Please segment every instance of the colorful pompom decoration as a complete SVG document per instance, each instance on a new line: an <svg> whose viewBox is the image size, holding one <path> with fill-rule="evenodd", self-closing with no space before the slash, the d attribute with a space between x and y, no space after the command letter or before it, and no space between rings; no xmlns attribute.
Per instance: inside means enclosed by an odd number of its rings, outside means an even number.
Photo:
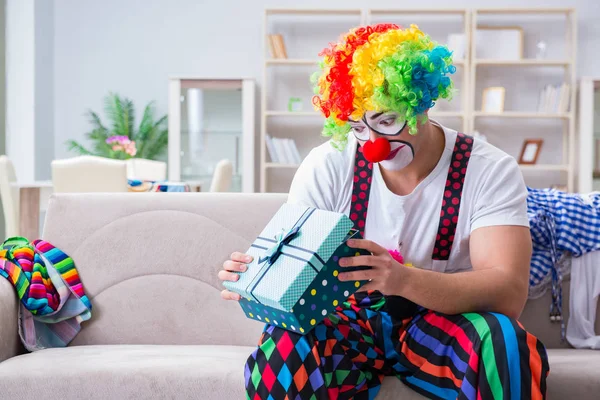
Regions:
<svg viewBox="0 0 600 400"><path fill-rule="evenodd" d="M392 258L401 264L404 264L404 260L402 255L401 254L398 250L388 250L389 254L393 257Z"/></svg>
<svg viewBox="0 0 600 400"><path fill-rule="evenodd" d="M453 91L452 80L446 75L455 73L456 69L452 64L452 54L447 47L438 44L420 30L415 24L406 29L393 24L376 24L353 29L320 53L324 58L320 65L321 71L313 76L313 80L316 84L313 106L327 118L323 130L323 135L332 138L332 145L342 150L347 142L347 136L350 129L347 119L360 120L366 111L376 111L380 112L395 111L405 118L411 134L416 134L418 117L424 122L424 112L434 106L436 100L440 98L450 99Z"/></svg>

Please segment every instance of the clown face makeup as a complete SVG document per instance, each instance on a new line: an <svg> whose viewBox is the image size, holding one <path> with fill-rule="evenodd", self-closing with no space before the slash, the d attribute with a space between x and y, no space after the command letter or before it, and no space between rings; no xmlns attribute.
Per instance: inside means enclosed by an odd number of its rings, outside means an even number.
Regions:
<svg viewBox="0 0 600 400"><path fill-rule="evenodd" d="M391 171L397 171L402 169L409 165L413 161L414 157L414 149L410 143L399 140L397 141L390 141L391 150L387 158L378 163L385 169Z"/></svg>
<svg viewBox="0 0 600 400"><path fill-rule="evenodd" d="M371 130L380 135L387 136L395 136L399 135L406 125L406 121L400 117L399 113L393 112L389 112L385 113L381 112L367 111L361 121L355 121L349 120L352 131L356 138L361 141L368 141L370 137L370 132Z"/></svg>
<svg viewBox="0 0 600 400"><path fill-rule="evenodd" d="M392 112L382 113L380 112L368 111L360 121L355 121L349 120L352 132L359 141L362 142L365 158L372 162L378 162L384 168L388 170L395 171L401 170L412 162L414 158L414 150L410 142L399 139L400 135L406 126L406 121L403 120L398 113ZM379 136L373 143L370 139L372 131Z"/></svg>

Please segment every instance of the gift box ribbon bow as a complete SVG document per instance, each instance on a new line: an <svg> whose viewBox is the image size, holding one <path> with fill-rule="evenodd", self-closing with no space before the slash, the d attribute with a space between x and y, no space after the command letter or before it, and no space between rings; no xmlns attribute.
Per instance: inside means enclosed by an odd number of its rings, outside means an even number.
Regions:
<svg viewBox="0 0 600 400"><path fill-rule="evenodd" d="M264 257L259 257L259 263L261 264L266 261L267 261L271 264L275 263L276 261L282 253L283 246L289 244L298 234L300 230L300 226L295 226L286 233L282 228L282 232L275 236L276 242L274 246L267 250Z"/></svg>
<svg viewBox="0 0 600 400"><path fill-rule="evenodd" d="M258 264L262 266L252 281L248 284L247 291L256 301L262 304L260 300L254 295L254 291L263 279L268 271L275 263L280 256L286 254L282 252L286 246L291 246L291 243L300 233L301 228L314 212L315 208L307 208L301 216L287 232L283 229L279 234L275 235L275 240L258 236L259 240L271 242L273 245L265 249L264 255L258 258ZM317 274L319 270L311 261L312 256L323 266L324 262L314 250L304 249L300 247L293 246L295 252L304 252L310 257L294 255L292 257L297 260L301 260L306 262ZM256 247L263 248L255 244L252 245Z"/></svg>

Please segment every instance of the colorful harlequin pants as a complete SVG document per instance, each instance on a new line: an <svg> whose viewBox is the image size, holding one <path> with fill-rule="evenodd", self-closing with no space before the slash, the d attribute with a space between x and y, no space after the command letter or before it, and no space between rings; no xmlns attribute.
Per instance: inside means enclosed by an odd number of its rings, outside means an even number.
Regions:
<svg viewBox="0 0 600 400"><path fill-rule="evenodd" d="M496 313L471 313L451 316L421 309L411 318L396 321L385 310L385 298L377 294L357 294L342 305L312 331L304 336L269 325L265 326L258 348L250 355L245 367L247 399L299 400L318 399L375 399L384 376L395 375L414 390L431 399L545 399L546 379L549 369L545 348L539 340L525 330L517 321Z"/></svg>

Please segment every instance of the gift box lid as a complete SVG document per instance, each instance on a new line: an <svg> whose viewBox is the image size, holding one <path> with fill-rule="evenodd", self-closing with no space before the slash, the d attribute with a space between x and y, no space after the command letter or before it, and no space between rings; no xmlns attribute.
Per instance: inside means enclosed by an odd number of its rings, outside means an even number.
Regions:
<svg viewBox="0 0 600 400"><path fill-rule="evenodd" d="M239 274L240 278L235 282L224 282L225 287L247 298L280 310L288 311L293 307L327 261L346 237L353 224L345 214L291 204L284 204L273 217L247 252L255 258L249 265L246 272Z"/></svg>

